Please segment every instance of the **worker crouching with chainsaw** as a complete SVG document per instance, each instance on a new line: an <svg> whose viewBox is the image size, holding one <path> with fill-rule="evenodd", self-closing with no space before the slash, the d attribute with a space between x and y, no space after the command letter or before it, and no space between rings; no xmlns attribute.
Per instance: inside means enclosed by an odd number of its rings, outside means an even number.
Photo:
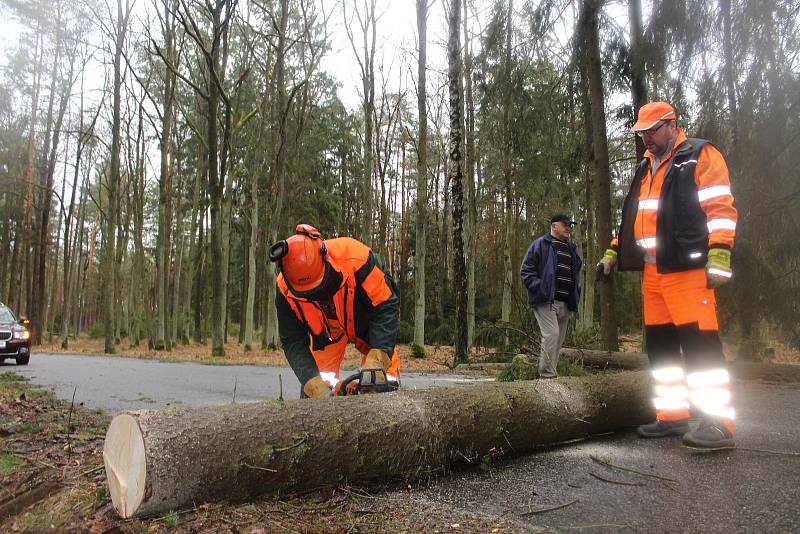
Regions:
<svg viewBox="0 0 800 534"><path fill-rule="evenodd" d="M323 240L319 231L310 225L299 224L294 235L271 246L268 258L280 266L281 272L277 279L276 304L280 339L287 359L302 385L302 396L314 398L335 395L395 391L399 386L399 361L395 346L399 319L399 299L393 279L383 270L383 265L369 247L354 239L346 237ZM340 380L340 367L348 340L363 354L359 373L344 381Z"/></svg>

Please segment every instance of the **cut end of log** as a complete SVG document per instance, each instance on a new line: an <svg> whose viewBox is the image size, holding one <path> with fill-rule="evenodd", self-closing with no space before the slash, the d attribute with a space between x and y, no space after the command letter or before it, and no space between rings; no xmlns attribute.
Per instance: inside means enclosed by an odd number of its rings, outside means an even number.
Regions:
<svg viewBox="0 0 800 534"><path fill-rule="evenodd" d="M103 452L104 464L112 502L118 514L123 518L130 518L135 514L144 499L146 474L145 447L143 436L137 420L130 415L122 414L115 417L112 421L107 432Z"/></svg>

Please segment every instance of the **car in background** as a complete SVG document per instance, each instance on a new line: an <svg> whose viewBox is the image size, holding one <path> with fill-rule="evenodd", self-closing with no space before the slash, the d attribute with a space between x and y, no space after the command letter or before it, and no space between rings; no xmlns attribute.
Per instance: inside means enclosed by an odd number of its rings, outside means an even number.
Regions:
<svg viewBox="0 0 800 534"><path fill-rule="evenodd" d="M28 365L30 356L31 333L28 328L29 322L26 318L22 317L18 319L11 310L4 304L0 302L0 364L6 359L15 359L18 365Z"/></svg>

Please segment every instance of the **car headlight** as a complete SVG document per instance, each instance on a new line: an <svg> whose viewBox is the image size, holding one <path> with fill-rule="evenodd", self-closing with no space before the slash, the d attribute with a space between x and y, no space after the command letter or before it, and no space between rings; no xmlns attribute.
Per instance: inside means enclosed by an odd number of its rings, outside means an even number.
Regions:
<svg viewBox="0 0 800 534"><path fill-rule="evenodd" d="M13 335L14 339L17 339L26 340L30 339L30 331L26 330L16 330L18 331L14 331Z"/></svg>

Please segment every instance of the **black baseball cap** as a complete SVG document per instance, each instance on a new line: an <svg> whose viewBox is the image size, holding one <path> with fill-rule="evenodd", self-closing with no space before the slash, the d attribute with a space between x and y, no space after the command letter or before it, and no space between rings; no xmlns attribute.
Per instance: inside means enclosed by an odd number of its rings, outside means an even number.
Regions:
<svg viewBox="0 0 800 534"><path fill-rule="evenodd" d="M572 220L571 217L566 214L562 213L555 213L550 219L550 224L557 222L564 222L570 224L576 224L576 221Z"/></svg>

